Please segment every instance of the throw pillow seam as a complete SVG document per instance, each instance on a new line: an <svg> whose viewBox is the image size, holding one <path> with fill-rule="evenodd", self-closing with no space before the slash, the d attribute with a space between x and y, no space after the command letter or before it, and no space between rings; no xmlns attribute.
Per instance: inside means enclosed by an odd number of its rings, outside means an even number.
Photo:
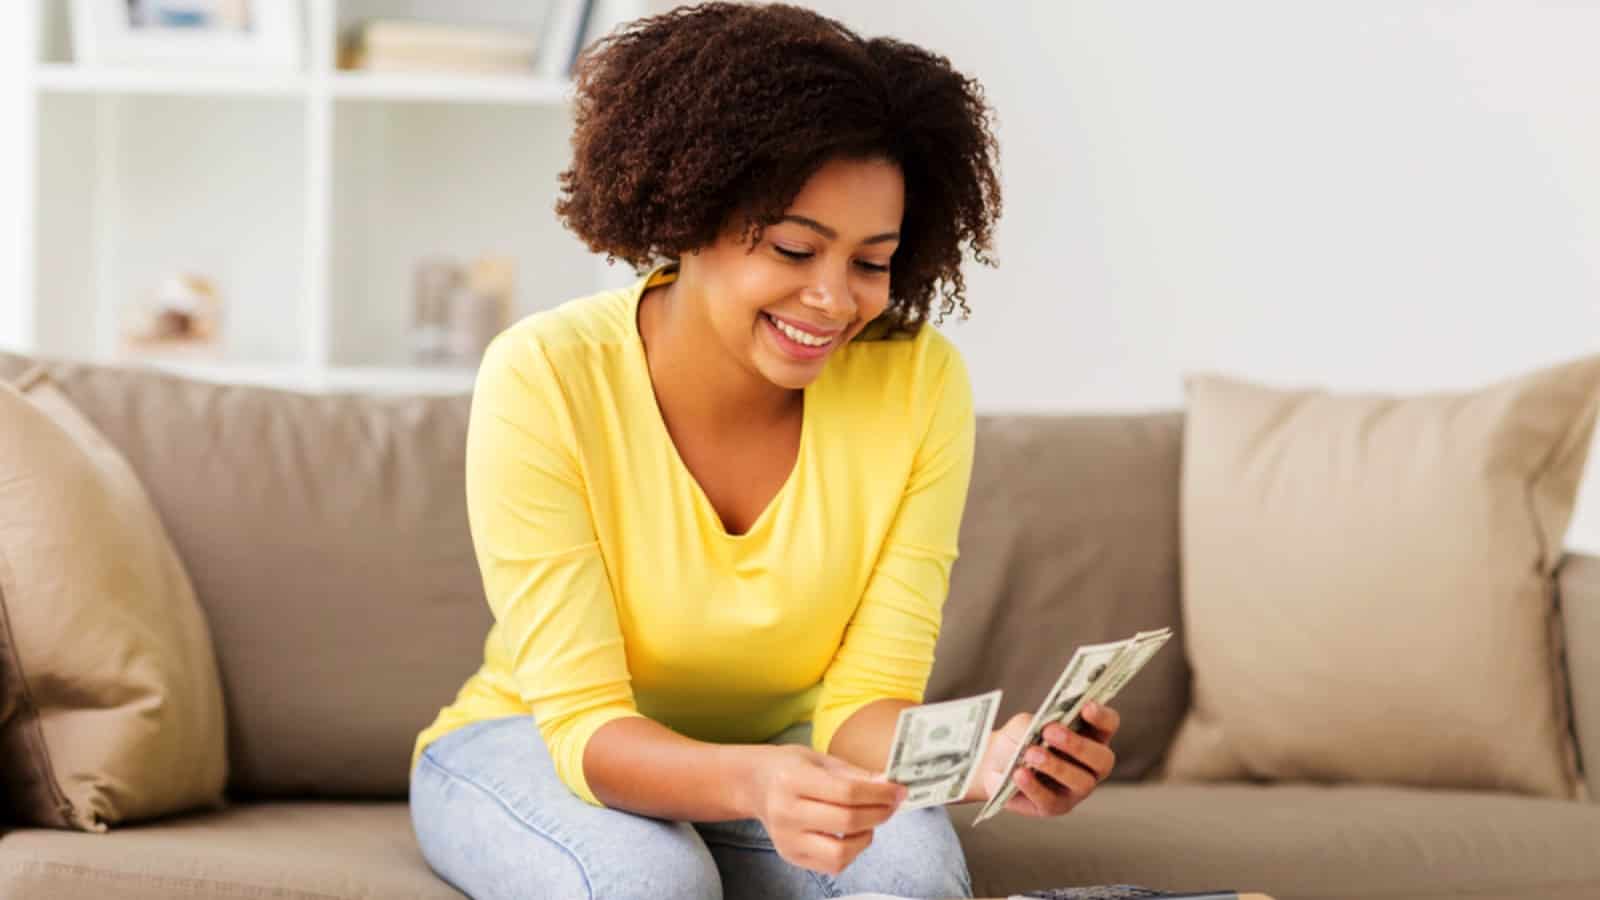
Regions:
<svg viewBox="0 0 1600 900"><path fill-rule="evenodd" d="M21 723L32 743L36 743L43 760L42 776L58 815L63 818L63 824L72 825L75 820L75 808L60 785L48 745L43 736L41 719L21 657L9 611L6 587L16 583L9 556L0 547L0 617L4 617L5 632L9 637L6 650L16 670L21 691Z"/></svg>

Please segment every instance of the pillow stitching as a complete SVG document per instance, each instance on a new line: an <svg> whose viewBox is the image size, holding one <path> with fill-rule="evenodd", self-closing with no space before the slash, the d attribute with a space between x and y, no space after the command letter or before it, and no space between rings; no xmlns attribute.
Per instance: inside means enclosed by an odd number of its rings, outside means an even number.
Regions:
<svg viewBox="0 0 1600 900"><path fill-rule="evenodd" d="M1596 425L1596 408L1600 403L1600 393L1592 392L1580 413L1552 445L1544 459L1536 466L1523 486L1523 502L1539 544L1542 577L1544 581L1546 635L1549 642L1546 663L1553 687L1551 701L1560 748L1562 772L1568 798L1579 796L1582 774L1577 755L1578 750L1571 707L1570 680L1565 670L1566 646L1558 586L1556 580L1560 565L1559 559L1550 573L1543 573L1543 562L1549 555L1553 539L1545 533L1535 502L1538 487L1570 449L1576 435L1593 431Z"/></svg>
<svg viewBox="0 0 1600 900"><path fill-rule="evenodd" d="M42 778L57 812L69 826L74 820L74 807L57 780L54 763L50 756L48 745L43 736L38 707L32 695L25 668L20 658L20 651L14 638L15 632L11 625L5 585L15 583L12 565L3 548L0 548L0 618L4 619L3 625L4 633L11 638L5 642L10 661L17 671L21 695L20 714L26 742L35 745L43 759Z"/></svg>

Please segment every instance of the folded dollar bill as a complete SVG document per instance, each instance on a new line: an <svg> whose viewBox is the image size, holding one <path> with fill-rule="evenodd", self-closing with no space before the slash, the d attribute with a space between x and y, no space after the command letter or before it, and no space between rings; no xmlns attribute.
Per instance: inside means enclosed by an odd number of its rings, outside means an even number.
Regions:
<svg viewBox="0 0 1600 900"><path fill-rule="evenodd" d="M1043 744L1042 729L1053 722L1060 722L1072 729L1081 718L1083 708L1089 701L1107 705L1173 635L1170 627L1137 634L1121 641L1082 646L1077 649L1044 699L1005 769L1009 773L1014 773L1027 748ZM974 826L999 813L1017 790L1014 777L1009 777L972 821Z"/></svg>
<svg viewBox="0 0 1600 900"><path fill-rule="evenodd" d="M959 801L968 791L986 751L1003 692L995 690L979 696L907 708L901 711L891 745L885 779L908 787L908 797L899 809L913 809Z"/></svg>

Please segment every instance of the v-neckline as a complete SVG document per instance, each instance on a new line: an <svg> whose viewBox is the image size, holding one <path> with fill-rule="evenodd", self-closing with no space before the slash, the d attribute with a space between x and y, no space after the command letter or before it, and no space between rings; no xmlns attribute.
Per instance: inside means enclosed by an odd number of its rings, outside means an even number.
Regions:
<svg viewBox="0 0 1600 900"><path fill-rule="evenodd" d="M810 384L801 390L801 431L793 465L786 479L758 515L743 532L735 534L730 531L699 481L682 457L667 425L656 394L638 317L644 294L651 288L671 283L677 278L676 263L665 263L658 266L638 281L629 299L627 315L633 356L648 389L646 393L657 438L665 443L678 474L689 482L700 512L708 516L722 539L734 542L746 541L768 526L785 497L795 489L809 447L812 415L810 409Z"/></svg>

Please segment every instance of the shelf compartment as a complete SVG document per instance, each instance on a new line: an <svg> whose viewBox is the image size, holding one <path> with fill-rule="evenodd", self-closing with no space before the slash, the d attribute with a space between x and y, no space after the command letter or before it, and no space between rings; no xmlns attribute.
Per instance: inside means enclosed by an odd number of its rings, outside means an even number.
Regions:
<svg viewBox="0 0 1600 900"><path fill-rule="evenodd" d="M299 363L308 357L302 341L302 302L307 281L301 245L306 221L305 197L295 186L305 182L305 117L303 104L274 98L244 103L217 96L123 96L65 94L40 97L37 147L39 196L34 254L37 352L79 358L115 356L132 304L147 302L166 277L193 272L215 284L222 299L220 348L228 357Z"/></svg>

